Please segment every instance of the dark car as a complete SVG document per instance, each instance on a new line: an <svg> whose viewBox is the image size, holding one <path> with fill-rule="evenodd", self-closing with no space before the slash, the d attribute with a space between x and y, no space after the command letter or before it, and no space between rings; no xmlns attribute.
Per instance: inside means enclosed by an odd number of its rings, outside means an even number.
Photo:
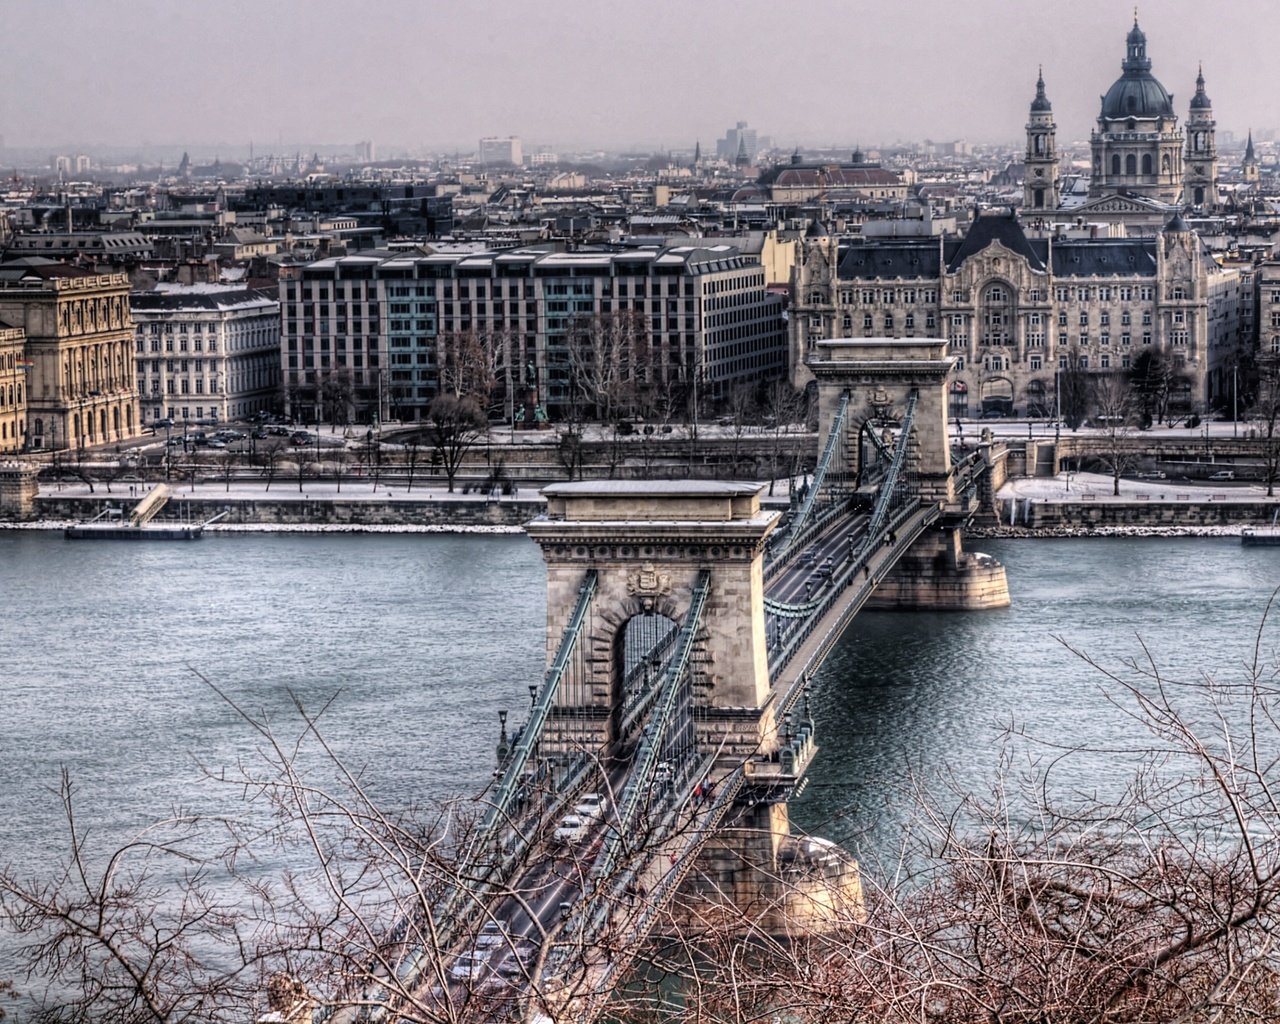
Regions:
<svg viewBox="0 0 1280 1024"><path fill-rule="evenodd" d="M312 437L307 431L296 431L290 435L291 444L295 446L302 446L312 442Z"/></svg>

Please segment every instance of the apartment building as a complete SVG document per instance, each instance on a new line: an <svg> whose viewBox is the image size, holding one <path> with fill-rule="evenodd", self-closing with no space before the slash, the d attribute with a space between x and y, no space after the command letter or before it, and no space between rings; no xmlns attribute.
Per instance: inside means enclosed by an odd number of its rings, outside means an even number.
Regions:
<svg viewBox="0 0 1280 1024"><path fill-rule="evenodd" d="M130 298L134 322L138 391L144 424L164 419L193 422L224 422L275 409L280 402L280 304L272 296L255 290L200 285L188 287L169 286L157 291L134 293Z"/></svg>
<svg viewBox="0 0 1280 1024"><path fill-rule="evenodd" d="M782 298L766 289L764 269L728 245L688 245L558 252L535 248L494 251L428 252L372 252L328 259L281 272L282 375L291 414L313 419L328 380L349 381L353 418L419 420L441 387L440 341L473 331L500 337L498 403L506 416L528 400L544 408L552 418L568 415L575 402L575 334L589 318L626 318L644 356L646 381L659 388L700 387L709 399L726 393L735 383L778 377L785 373L786 339Z"/></svg>

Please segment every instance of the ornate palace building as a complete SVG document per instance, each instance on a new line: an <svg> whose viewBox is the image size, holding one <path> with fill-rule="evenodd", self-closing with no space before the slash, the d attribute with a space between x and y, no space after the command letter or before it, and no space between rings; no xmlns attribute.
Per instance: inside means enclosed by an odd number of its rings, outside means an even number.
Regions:
<svg viewBox="0 0 1280 1024"><path fill-rule="evenodd" d="M1059 408L1055 395L1062 371L1124 372L1145 354L1157 358L1171 378L1170 410L1175 413L1201 412L1228 392L1241 348L1252 343L1252 272L1219 264L1180 216L1181 205L1211 207L1218 201L1213 110L1200 73L1183 140L1169 92L1152 76L1145 35L1134 20L1120 77L1105 94L1091 142L1093 169L1089 200L1057 218L1128 224L1132 237L1067 237L1051 228L1060 202L1059 160L1052 107L1041 74L1028 117L1023 217L1037 226L1027 234L1011 211L977 216L964 238L836 239L816 222L803 239L792 276L790 334L792 380L799 387L812 379L805 364L817 339L843 337L946 337L957 361L951 396L953 415L1052 415Z"/></svg>
<svg viewBox="0 0 1280 1024"><path fill-rule="evenodd" d="M819 230L811 230L794 271L791 328L793 383L802 387L811 379L805 363L818 339L841 337L946 337L957 363L952 389L952 415L1052 415L1058 373L1066 369L1103 372L1128 370L1143 352L1158 353L1172 375L1170 410L1180 413L1201 411L1223 392L1223 370L1242 345L1252 280L1240 270L1221 267L1177 214L1157 237L1089 239L1028 238L1014 215L980 215L964 237L839 242Z"/></svg>
<svg viewBox="0 0 1280 1024"><path fill-rule="evenodd" d="M26 443L29 448L64 449L118 442L138 435L139 423L128 278L123 274L97 274L66 264L34 259L0 264L0 326L23 328L25 339L27 423Z"/></svg>

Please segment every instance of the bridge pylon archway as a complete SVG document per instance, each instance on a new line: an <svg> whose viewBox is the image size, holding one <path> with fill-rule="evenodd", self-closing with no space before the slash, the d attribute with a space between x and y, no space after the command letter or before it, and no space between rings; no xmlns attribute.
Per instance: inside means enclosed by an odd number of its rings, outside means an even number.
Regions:
<svg viewBox="0 0 1280 1024"><path fill-rule="evenodd" d="M562 685L543 731L542 748L547 753L587 748L604 751L617 741L627 668L624 635L629 623L641 616L661 616L678 625L686 621L700 574L709 573L709 584L691 668L693 727L697 749L740 760L776 748L764 620L764 539L777 525L779 514L761 509L759 484L711 481L586 481L551 485L544 489L548 512L525 526L528 533L541 547L547 567L547 662L551 663L574 610L578 593L588 571L595 570L596 588L582 641L583 660L576 685Z"/></svg>

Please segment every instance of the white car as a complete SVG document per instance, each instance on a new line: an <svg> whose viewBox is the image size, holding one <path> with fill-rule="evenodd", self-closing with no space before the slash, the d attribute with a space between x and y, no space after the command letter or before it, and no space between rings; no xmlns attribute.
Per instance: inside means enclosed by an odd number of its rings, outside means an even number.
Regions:
<svg viewBox="0 0 1280 1024"><path fill-rule="evenodd" d="M476 941L476 950L486 950L509 945L508 937L500 925L494 921L488 921L482 927Z"/></svg>
<svg viewBox="0 0 1280 1024"><path fill-rule="evenodd" d="M589 793L582 796L574 808L574 814L585 819L597 819L601 817L603 812L602 796L598 793Z"/></svg>
<svg viewBox="0 0 1280 1024"><path fill-rule="evenodd" d="M473 982L478 980L486 964L486 957L474 950L461 953L450 968L450 976L456 980Z"/></svg>
<svg viewBox="0 0 1280 1024"><path fill-rule="evenodd" d="M554 839L557 843L572 844L581 842L585 839L587 832L587 820L577 814L571 814L564 817L554 832Z"/></svg>

